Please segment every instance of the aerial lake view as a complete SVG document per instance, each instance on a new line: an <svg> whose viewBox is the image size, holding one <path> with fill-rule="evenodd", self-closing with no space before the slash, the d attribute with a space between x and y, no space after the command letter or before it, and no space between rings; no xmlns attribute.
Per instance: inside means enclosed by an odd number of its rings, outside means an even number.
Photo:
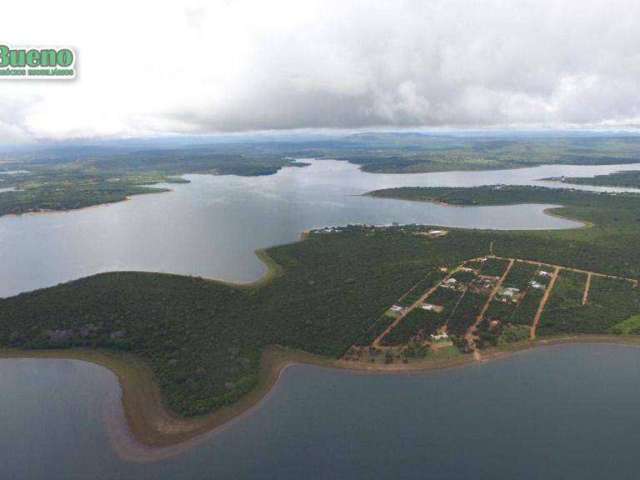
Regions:
<svg viewBox="0 0 640 480"><path fill-rule="evenodd" d="M491 473L503 478L566 478L567 472L594 479L614 470L623 479L635 469L632 452L606 447L620 437L634 435L637 416L634 407L640 388L635 370L618 368L623 364L640 365L640 350L634 347L584 344L543 348L487 363L424 374L366 375L294 363L283 371L272 391L256 406L217 431L201 434L190 448L157 450L148 457L131 436L122 410L121 388L115 375L103 367L77 360L47 359L0 359L0 384L7 386L0 396L0 447L5 453L0 468L11 478L50 479L85 478L175 478L176 472L188 472L188 478L298 478L313 470L315 478L394 476L401 478L463 478ZM370 174L347 162L308 160L305 168L284 168L274 175L257 177L186 175L189 184L170 185L171 192L137 196L125 202L73 211L6 216L0 220L2 294L6 296L109 270L161 271L241 282L256 281L266 270L254 250L296 241L304 230L351 224L422 224L483 229L545 230L581 228L582 223L544 213L550 204L462 207L362 196L369 191L402 186L471 187L485 185L559 185L541 178L599 175L638 168L637 164L580 167L555 165L509 170L412 174ZM627 191L631 189L578 186L589 191ZM37 462L28 461L32 449L46 451ZM601 436L602 425L617 425L623 417L626 422ZM588 402L579 401L585 394L597 392ZM132 457L127 448L142 450ZM463 461L456 452L467 452Z"/></svg>
<svg viewBox="0 0 640 480"><path fill-rule="evenodd" d="M154 271L199 276L235 282L253 282L266 272L264 264L254 255L255 250L295 241L306 229L353 224L417 223L443 226L488 229L557 229L578 227L579 223L547 215L543 212L550 205L530 205L452 208L447 206L365 197L361 195L376 189L406 186L439 186L464 187L499 184L526 185L555 185L538 179L567 175L589 176L639 168L639 164L596 166L573 166L551 165L525 169L471 172L449 172L418 174L374 174L362 172L357 166L345 162L305 160L312 165L302 168L284 168L274 175L253 177L197 175L186 175L191 184L169 185L173 192L132 197L129 201L75 211L0 217L0 298L106 271ZM579 186L584 189L619 190L623 189Z"/></svg>
<svg viewBox="0 0 640 480"><path fill-rule="evenodd" d="M640 158L640 1L479 0L271 0L195 0L90 2L23 0L4 3L0 54L0 480L634 480L640 477Z"/></svg>

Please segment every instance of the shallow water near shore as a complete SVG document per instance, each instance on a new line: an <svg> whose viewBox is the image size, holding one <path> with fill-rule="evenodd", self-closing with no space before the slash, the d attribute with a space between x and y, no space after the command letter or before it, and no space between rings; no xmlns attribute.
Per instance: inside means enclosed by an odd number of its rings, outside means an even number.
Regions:
<svg viewBox="0 0 640 480"><path fill-rule="evenodd" d="M176 457L147 465L122 461L111 447L103 419L120 395L115 375L102 367L74 360L29 359L2 359L0 363L0 467L4 479L199 479L222 478L246 479L397 478L479 478L512 479L635 478L640 464L636 451L640 436L640 348L599 344L579 344L539 348L487 363L423 374L369 375L297 364L285 370L274 392L255 410L196 447Z"/></svg>
<svg viewBox="0 0 640 480"><path fill-rule="evenodd" d="M421 174L369 174L346 162L313 159L310 166L302 168L284 168L275 175L255 177L187 175L192 184L168 185L173 191L168 193L134 196L128 201L73 211L1 217L0 223L0 298L107 271L152 271L200 276L234 282L253 282L265 274L266 268L253 252L258 249L295 241L305 229L353 223L388 224L395 222L429 224L453 227L511 229L543 229L576 228L578 223L544 214L545 205L452 208L440 205L365 197L360 195L375 189L403 186L471 186L491 184L536 184L559 185L535 179L562 176L587 176L625 169L639 169L640 165L602 166L550 166L513 170L470 172L448 172Z"/></svg>

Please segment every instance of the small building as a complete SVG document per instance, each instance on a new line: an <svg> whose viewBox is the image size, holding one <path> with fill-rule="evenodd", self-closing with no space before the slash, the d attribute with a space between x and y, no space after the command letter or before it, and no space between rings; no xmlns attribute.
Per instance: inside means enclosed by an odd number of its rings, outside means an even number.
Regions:
<svg viewBox="0 0 640 480"><path fill-rule="evenodd" d="M539 276L545 277L547 278L552 276L553 275L549 272L542 270L541 269L538 273Z"/></svg>
<svg viewBox="0 0 640 480"><path fill-rule="evenodd" d="M442 312L444 310L443 306L426 303L425 303L420 306L420 308L426 311L432 311L438 313Z"/></svg>
<svg viewBox="0 0 640 480"><path fill-rule="evenodd" d="M424 236L432 239L446 236L449 232L446 230L442 230L430 229L432 230L416 232L415 235Z"/></svg>
<svg viewBox="0 0 640 480"><path fill-rule="evenodd" d="M513 287L506 288L502 288L498 295L498 300L504 303L513 302L517 302L520 293L520 289Z"/></svg>
<svg viewBox="0 0 640 480"><path fill-rule="evenodd" d="M545 285L534 280L533 280L529 282L530 287L534 288L535 289L543 290L545 289Z"/></svg>
<svg viewBox="0 0 640 480"><path fill-rule="evenodd" d="M509 288L504 288L501 293L506 296L511 297L512 297L520 293L520 289L513 287L507 287Z"/></svg>
<svg viewBox="0 0 640 480"><path fill-rule="evenodd" d="M400 313L404 310L402 306L398 305L394 305L389 309L393 312L396 313Z"/></svg>
<svg viewBox="0 0 640 480"><path fill-rule="evenodd" d="M427 232L430 237L435 238L446 236L448 233L448 231L446 230L440 230L432 229Z"/></svg>
<svg viewBox="0 0 640 480"><path fill-rule="evenodd" d="M442 333L432 334L431 333L430 338L434 341L439 341L448 340L449 338L447 333L445 332L440 332Z"/></svg>

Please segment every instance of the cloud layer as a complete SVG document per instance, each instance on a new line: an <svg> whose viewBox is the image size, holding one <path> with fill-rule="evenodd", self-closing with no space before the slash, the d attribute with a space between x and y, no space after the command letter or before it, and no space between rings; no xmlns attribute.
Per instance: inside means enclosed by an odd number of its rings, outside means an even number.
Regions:
<svg viewBox="0 0 640 480"><path fill-rule="evenodd" d="M24 0L3 6L5 18L28 18L30 22L5 22L2 41L14 45L72 45L78 52L79 77L73 81L48 82L0 81L0 141L132 136L177 133L201 133L302 128L427 127L557 126L640 127L640 3L635 0L592 1L522 0L352 0L191 1L183 2L132 1L90 2Z"/></svg>

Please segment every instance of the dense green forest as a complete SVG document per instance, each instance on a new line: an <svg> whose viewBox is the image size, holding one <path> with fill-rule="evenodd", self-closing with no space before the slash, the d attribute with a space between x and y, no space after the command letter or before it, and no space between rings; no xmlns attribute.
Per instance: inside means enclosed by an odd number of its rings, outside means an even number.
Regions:
<svg viewBox="0 0 640 480"><path fill-rule="evenodd" d="M268 255L283 271L269 282L240 287L202 279L162 274L126 272L102 274L61 285L0 300L0 345L18 348L65 348L77 346L133 351L152 366L170 408L183 415L199 415L236 400L256 384L260 352L266 345L278 344L332 357L341 357L353 344L376 338L393 320L383 314L407 292L412 297L436 282L441 267L453 268L465 260L487 255L492 244L495 255L536 260L640 279L640 249L636 248L640 232L640 195L614 195L530 187L483 187L467 189L424 189L394 190L402 198L431 199L453 199L463 204L538 202L564 204L555 212L594 224L590 228L556 231L499 231L451 229L445 237L431 238L421 234L430 227L416 225L381 228L357 226L342 227L331 232L313 231L305 241L268 249ZM563 288L567 301L553 300L539 328L541 336L569 332L600 333L620 331L614 327L640 311L637 288L631 289L630 284L594 279L591 303L585 307L576 304L576 285ZM455 318L450 318L452 332L460 335L473 321L485 296L474 293L465 296L440 287L428 301L444 305L447 312L459 305ZM527 323L517 318L528 308L527 319L535 309L526 302L510 317L513 324ZM500 274L505 262L489 262L485 273ZM513 284L526 281L528 272L513 272ZM415 332L398 330L399 339ZM419 317L407 329L415 330Z"/></svg>
<svg viewBox="0 0 640 480"><path fill-rule="evenodd" d="M624 281L595 277L591 285L588 305L582 305L581 301L584 288L585 275L563 271L542 317L538 332L542 335L549 335L567 333L617 333L616 325L640 313L640 296L639 289Z"/></svg>
<svg viewBox="0 0 640 480"><path fill-rule="evenodd" d="M129 350L145 358L153 367L171 408L185 415L204 413L236 399L255 384L259 354L264 345L280 344L338 358L371 327L395 300L439 266L457 264L466 257L483 254L487 247L465 232L453 233L443 242L411 234L399 228L377 231L353 226L339 233L311 235L306 241L270 249L268 253L286 272L266 285L259 287L236 287L212 281L171 275L140 273L107 273L0 301L0 345L28 348L91 346Z"/></svg>

